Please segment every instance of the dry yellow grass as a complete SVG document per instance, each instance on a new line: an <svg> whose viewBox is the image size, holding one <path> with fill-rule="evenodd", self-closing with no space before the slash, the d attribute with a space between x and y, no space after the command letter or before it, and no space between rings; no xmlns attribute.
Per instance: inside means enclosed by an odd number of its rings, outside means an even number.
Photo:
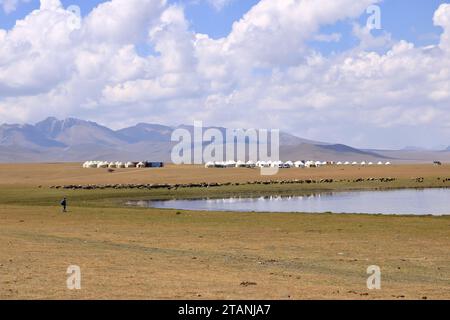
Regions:
<svg viewBox="0 0 450 320"><path fill-rule="evenodd" d="M363 167L357 166L333 166L310 169L281 169L276 176L261 176L258 169L233 168L221 169L206 169L202 166L180 166L170 165L165 168L157 169L115 169L115 173L108 173L107 169L82 169L80 163L63 164L0 164L0 185L13 185L17 186L63 184L98 184L121 183L180 183L203 182L236 182L291 179L351 178L388 177L401 178L432 177L450 177L450 165L438 166L418 164L414 165L370 166Z"/></svg>
<svg viewBox="0 0 450 320"><path fill-rule="evenodd" d="M46 200L39 202L39 197L59 197L62 191L36 188L36 185L104 183L166 183L242 181L263 179L255 171L243 169L208 170L197 167L171 167L153 170L126 170L110 174L102 170L80 169L78 164L43 164L39 165L0 165L0 298L5 299L209 299L398 299L450 299L450 217L406 217L351 215L220 213L130 208L118 208L114 202L108 202L103 191L74 191L70 194L81 202L71 203L69 215L62 215L57 204L50 207ZM414 166L395 166L382 168L345 169L325 168L313 170L282 170L280 176L270 179L299 178L385 176L404 178L417 177L445 177L450 167ZM66 288L66 270L69 265L80 265L82 274L82 291L71 291ZM382 269L382 290L371 291L366 288L366 268L374 263ZM257 285L243 286L243 282L253 282ZM89 201L82 203L83 198L89 196Z"/></svg>

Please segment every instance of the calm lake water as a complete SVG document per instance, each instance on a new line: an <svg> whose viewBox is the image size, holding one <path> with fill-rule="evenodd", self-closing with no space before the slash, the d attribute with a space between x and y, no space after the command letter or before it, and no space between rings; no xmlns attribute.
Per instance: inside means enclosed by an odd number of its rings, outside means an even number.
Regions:
<svg viewBox="0 0 450 320"><path fill-rule="evenodd" d="M277 196L250 198L238 198L210 199L153 201L129 201L128 205L167 209L176 209L206 211L264 212L294 212L317 213L329 212L336 213L355 213L401 215L450 215L450 189L407 189L403 190L334 192L318 193L309 195L285 197Z"/></svg>

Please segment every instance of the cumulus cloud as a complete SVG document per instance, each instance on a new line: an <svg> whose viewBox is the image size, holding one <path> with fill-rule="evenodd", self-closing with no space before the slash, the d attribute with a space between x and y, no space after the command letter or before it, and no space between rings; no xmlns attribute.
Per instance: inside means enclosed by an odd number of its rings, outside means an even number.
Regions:
<svg viewBox="0 0 450 320"><path fill-rule="evenodd" d="M229 35L220 39L212 39L208 35L195 33L186 18L182 7L168 4L165 0L113 0L99 5L82 20L79 28L73 28L68 22L73 16L56 0L41 0L41 8L31 13L10 30L0 30L0 119L7 121L33 121L49 115L82 117L118 127L144 121L178 124L201 120L208 124L238 127L262 127L281 128L309 138L354 144L378 146L395 143L395 139L423 139L423 131L443 139L433 144L445 143L445 133L449 132L450 115L448 111L450 99L450 5L443 4L435 11L434 24L443 28L439 46L417 47L411 42L393 40L387 32L375 37L367 28L354 24L353 32L360 42L358 46L337 54L325 56L309 47L309 41L339 41L339 34L321 34L321 27L345 20L358 18L374 0L355 1L351 0L318 1L300 0L280 1L262 0L234 24ZM152 49L146 54L138 53L143 42ZM386 133L394 134L394 138L386 140Z"/></svg>
<svg viewBox="0 0 450 320"><path fill-rule="evenodd" d="M236 0L207 0L207 2L211 5L217 10L219 11L230 4L232 4L230 3Z"/></svg>
<svg viewBox="0 0 450 320"><path fill-rule="evenodd" d="M32 0L0 0L0 5L3 9L4 12L8 14L16 10L18 5L22 2L29 2Z"/></svg>

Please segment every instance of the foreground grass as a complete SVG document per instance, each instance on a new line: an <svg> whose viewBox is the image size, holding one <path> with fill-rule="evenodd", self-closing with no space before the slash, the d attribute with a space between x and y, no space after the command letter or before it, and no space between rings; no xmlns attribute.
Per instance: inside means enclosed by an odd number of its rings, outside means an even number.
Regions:
<svg viewBox="0 0 450 320"><path fill-rule="evenodd" d="M315 215L183 212L170 210L74 207L68 215L61 215L55 207L2 205L0 211L2 249L0 256L0 297L8 299L63 298L174 299L181 298L266 299L341 298L345 299L376 298L437 299L450 298L450 270L449 235L450 219L431 217L397 217L354 215ZM366 287L366 268L374 263L382 268L382 291L368 291ZM82 271L82 291L68 291L65 284L67 267L74 264L80 266ZM246 282L257 283L247 287L240 285Z"/></svg>
<svg viewBox="0 0 450 320"><path fill-rule="evenodd" d="M235 213L130 208L123 206L125 199L153 199L215 197L242 195L283 194L298 194L316 191L358 189L418 187L442 187L443 183L433 175L425 176L424 183L418 183L405 176L390 184L345 182L322 185L250 185L202 189L198 188L171 190L111 190L79 191L38 188L31 172L27 172L32 184L5 183L0 189L0 299L95 299L215 299L356 299L450 299L450 217L419 217L311 214ZM79 265L82 272L82 291L69 291L66 287L66 270L69 265ZM382 272L382 290L369 291L366 286L366 270L369 265L379 265ZM62 196L69 196L69 214L61 215L58 203ZM52 179L61 180L59 175L53 175ZM62 183L73 183L68 179Z"/></svg>

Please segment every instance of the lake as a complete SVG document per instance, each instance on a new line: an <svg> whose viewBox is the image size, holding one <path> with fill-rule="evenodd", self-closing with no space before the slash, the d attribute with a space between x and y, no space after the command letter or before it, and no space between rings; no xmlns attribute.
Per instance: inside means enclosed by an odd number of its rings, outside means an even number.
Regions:
<svg viewBox="0 0 450 320"><path fill-rule="evenodd" d="M253 198L245 197L239 197L216 199L174 200L156 201L129 201L127 205L166 209L175 209L205 211L263 212L322 213L326 212L339 213L354 213L400 215L450 215L450 189L437 188L435 189L410 189L379 191L360 191L316 193L298 196L270 196Z"/></svg>

